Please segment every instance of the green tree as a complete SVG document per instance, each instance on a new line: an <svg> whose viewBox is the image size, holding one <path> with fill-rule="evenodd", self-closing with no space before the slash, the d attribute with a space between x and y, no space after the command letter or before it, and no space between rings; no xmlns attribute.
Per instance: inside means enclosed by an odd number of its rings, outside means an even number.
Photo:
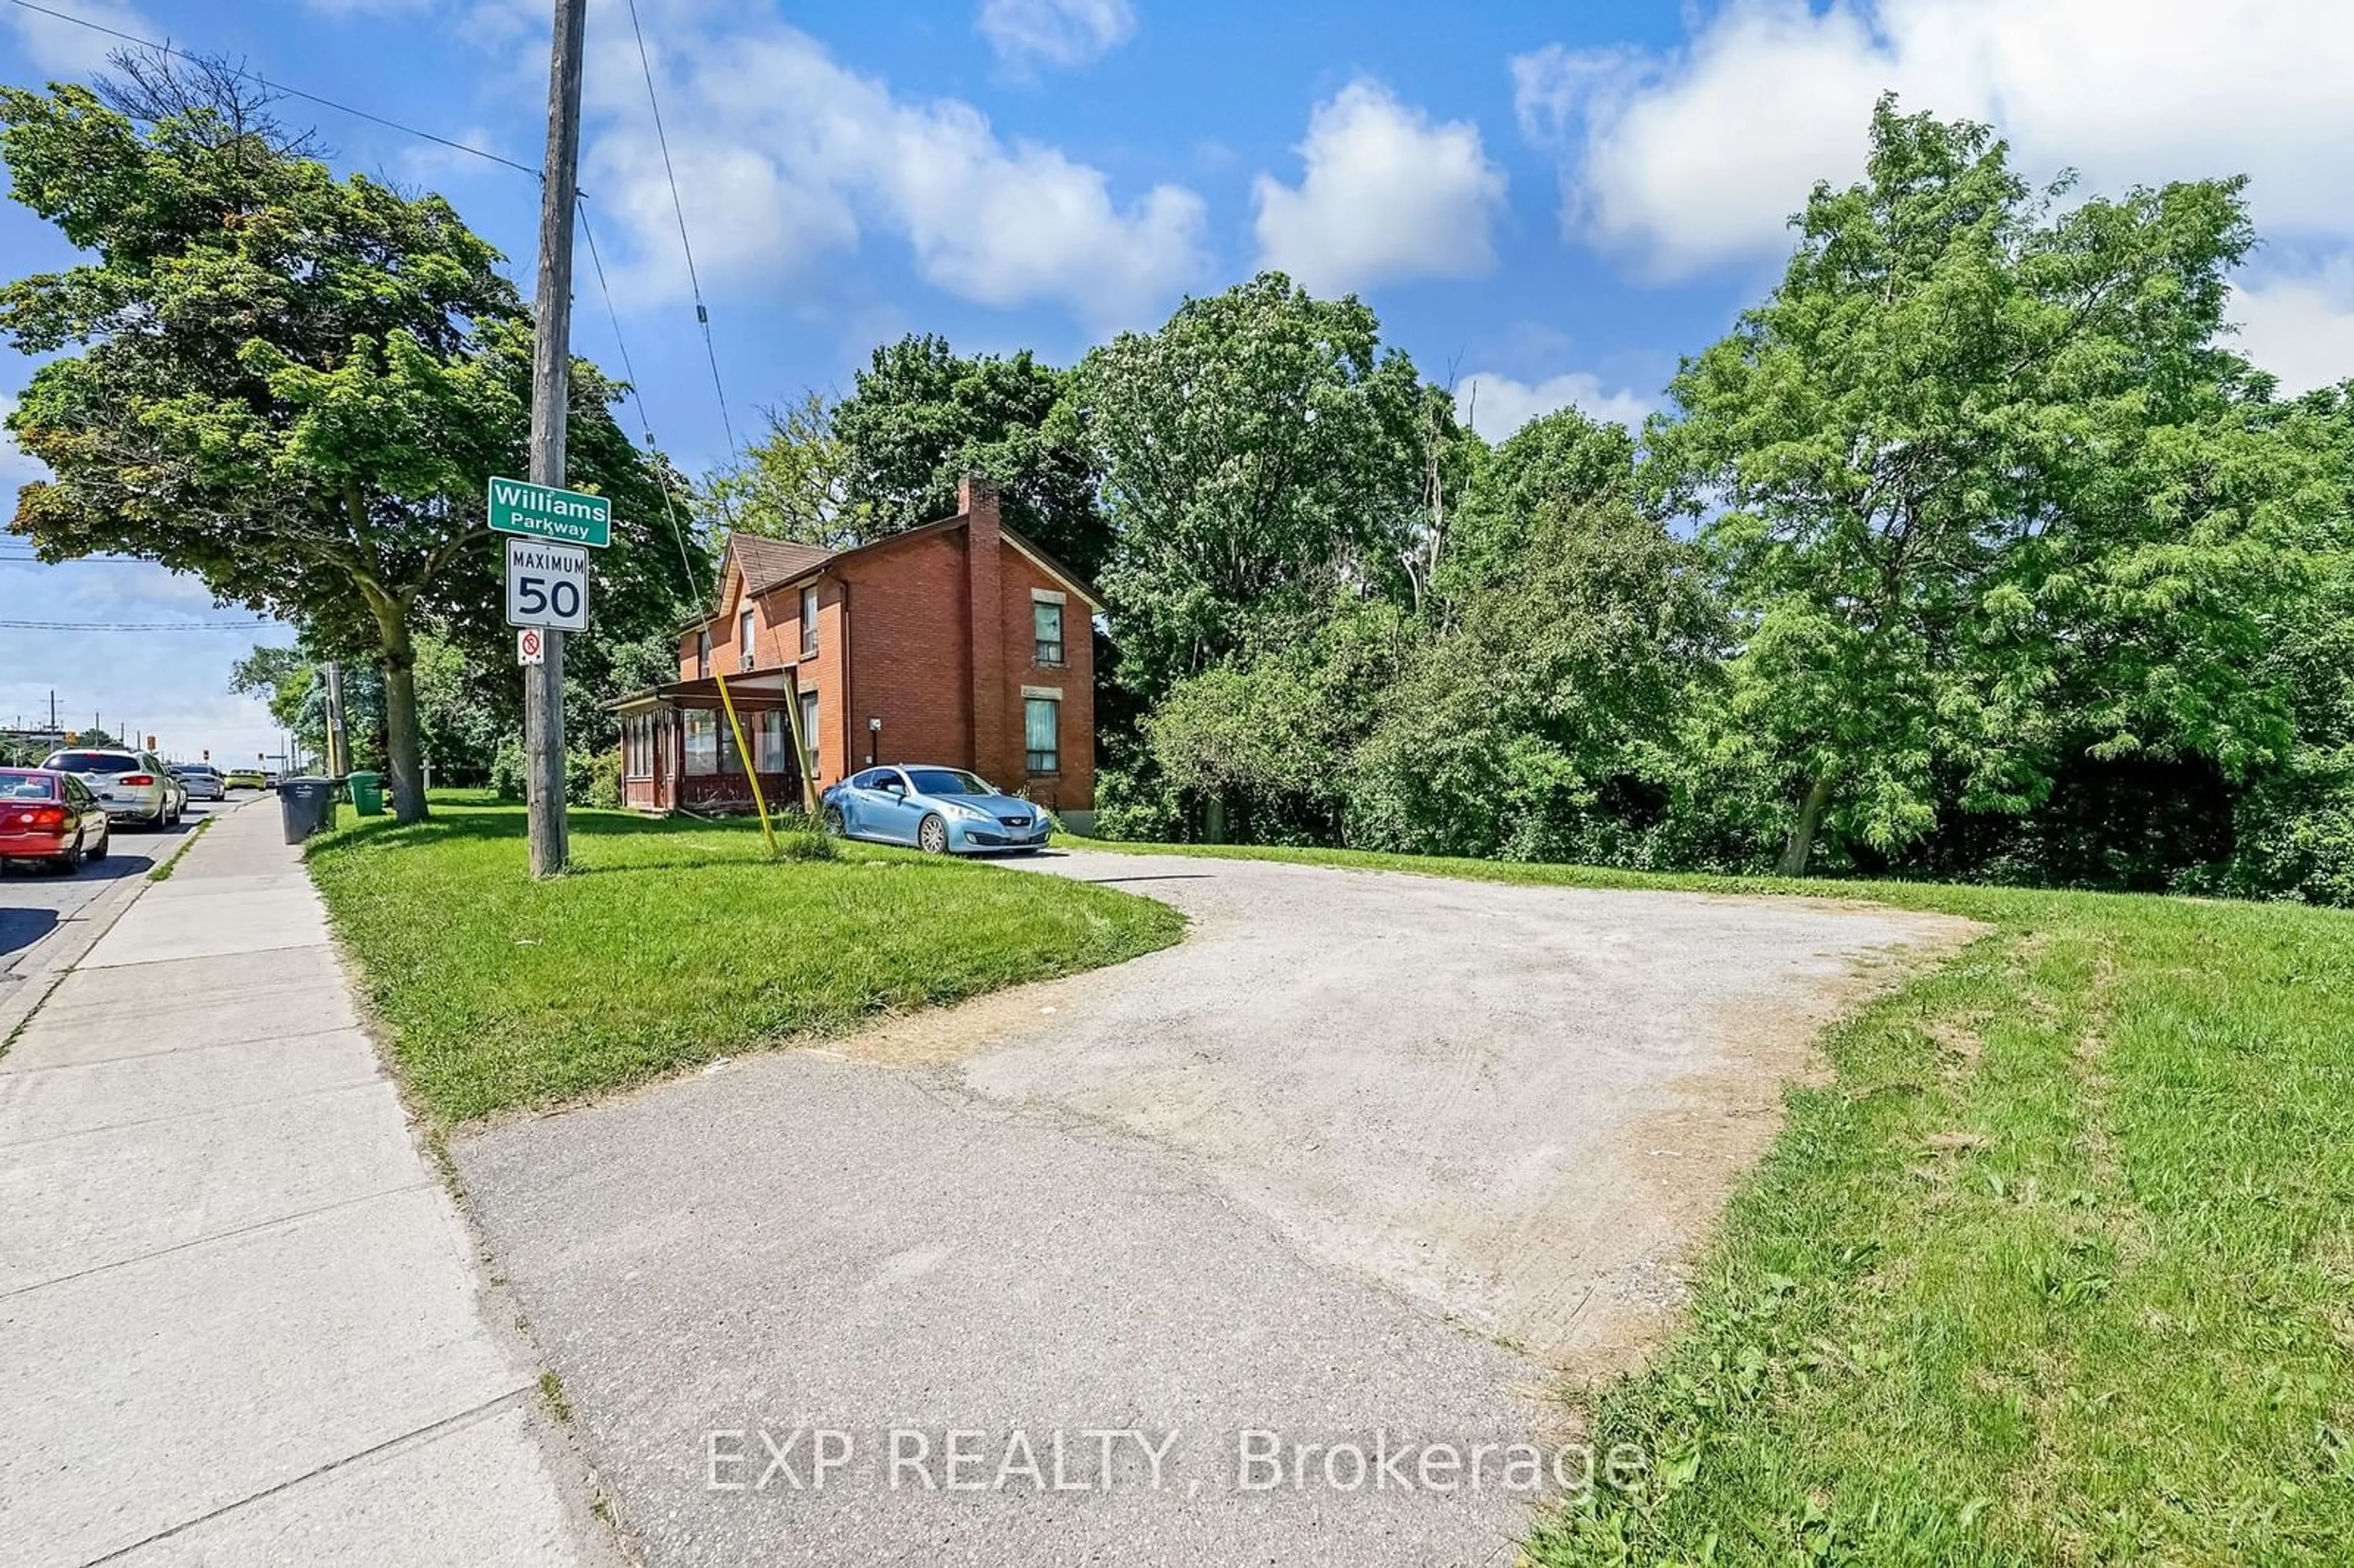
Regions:
<svg viewBox="0 0 2354 1568"><path fill-rule="evenodd" d="M750 534L843 549L890 532L877 520L873 503L854 494L851 452L836 431L834 408L814 391L796 404L766 409L767 433L748 445L742 458L707 479L698 502L707 530L716 536L738 527Z"/></svg>
<svg viewBox="0 0 2354 1568"><path fill-rule="evenodd" d="M1101 579L1120 652L1117 678L1147 703L1251 644L1253 624L1269 616L1311 619L1343 592L1394 592L1426 512L1422 388L1410 360L1381 348L1375 314L1356 299L1320 302L1271 271L1215 296L1187 301L1156 334L1124 334L1089 355L1080 368L1081 395L1100 458L1115 546Z"/></svg>
<svg viewBox="0 0 2354 1568"><path fill-rule="evenodd" d="M1444 591L1461 594L1512 573L1548 509L1575 510L1594 503L1628 499L1634 493L1636 448L1632 434L1622 425L1592 420L1573 407L1534 418L1479 457L1467 475L1437 577Z"/></svg>
<svg viewBox="0 0 2354 1568"><path fill-rule="evenodd" d="M1715 677L1726 631L1698 550L1621 500L1573 508L1554 502L1543 505L1510 565L1458 605L1458 624L1424 640L1392 685L1364 702L1375 721L1350 760L1349 837L1367 847L1434 853L1625 862L1650 859L1637 842L1662 819L1676 779L1681 717Z"/></svg>
<svg viewBox="0 0 2354 1568"><path fill-rule="evenodd" d="M1180 680L1142 722L1143 737L1160 778L1201 809L1209 838L1259 842L1334 842L1342 836L1352 753L1363 736L1417 630L1402 609L1387 601L1345 600L1319 625Z"/></svg>
<svg viewBox="0 0 2354 1568"><path fill-rule="evenodd" d="M1669 388L1681 418L1654 420L1647 434L1651 495L1696 512L1744 633L1726 712L1754 767L1778 779L1786 807L1783 870L1804 872L1823 825L1885 850L1919 836L1935 820L1939 773L1957 779L1970 810L2031 810L2065 749L2204 748L2234 769L2257 765L2283 740L2279 697L2253 681L2245 652L2284 568L2273 553L2309 510L2298 481L2265 456L2280 443L2245 412L2245 366L2218 345L2228 270L2253 244L2237 179L2177 184L2056 212L2066 181L2038 198L1985 126L1902 116L1886 98L1873 112L1866 179L1844 191L1819 185L1797 222L1801 239L1780 286L1724 340L1684 366Z"/></svg>
<svg viewBox="0 0 2354 1568"><path fill-rule="evenodd" d="M361 175L339 181L231 102L195 90L143 127L78 85L0 91L0 141L16 199L54 224L92 260L0 287L0 327L21 352L49 355L9 421L19 440L55 477L23 487L14 527L52 559L102 550L141 555L197 576L220 598L294 620L324 656L372 655L384 675L393 796L403 821L423 816L414 672L419 628L438 625L472 649L496 647L499 568L482 514L487 477L522 470L527 439L531 330L497 257L438 196L409 197ZM617 388L583 362L575 364L570 481L615 499L616 541L598 560L599 630L624 634L673 617L683 577L650 467L608 417Z"/></svg>
<svg viewBox="0 0 2354 1568"><path fill-rule="evenodd" d="M958 355L944 338L926 334L877 348L829 421L847 474L843 487L848 527L859 538L878 536L947 516L955 511L958 481L969 472L981 474L998 484L1005 521L1084 576L1102 568L1109 539L1096 497L1097 473L1079 414L1069 397L1072 373L1042 365L1026 349L1007 357Z"/></svg>

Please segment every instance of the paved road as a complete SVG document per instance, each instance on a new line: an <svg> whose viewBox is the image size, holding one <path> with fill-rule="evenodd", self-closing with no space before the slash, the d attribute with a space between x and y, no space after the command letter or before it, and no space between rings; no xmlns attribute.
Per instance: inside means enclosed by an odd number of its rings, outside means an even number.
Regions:
<svg viewBox="0 0 2354 1568"><path fill-rule="evenodd" d="M651 1563L1505 1563L1537 1489L1510 1469L1513 1441L1553 1441L1563 1369L1608 1370L1656 1332L1677 1298L1677 1266L1732 1181L1770 1137L1782 1083L1805 1065L1811 1030L1869 985L1857 968L1956 938L1952 922L1824 903L1530 888L1250 862L1068 854L1034 866L1167 898L1194 919L1187 942L1123 967L905 1021L831 1049L761 1055L594 1107L489 1128L451 1149L477 1214L576 1407L591 1453ZM842 1463L814 1489L818 1431ZM1371 1467L1405 1449L1404 1489ZM976 1459L952 1474L949 1444Z"/></svg>
<svg viewBox="0 0 2354 1568"><path fill-rule="evenodd" d="M0 863L0 1004L20 980L19 968L33 959L37 948L83 912L91 901L124 879L144 875L158 861L168 857L207 812L223 810L222 804L192 802L178 828L158 831L117 824L111 832L109 856L69 877L23 861Z"/></svg>

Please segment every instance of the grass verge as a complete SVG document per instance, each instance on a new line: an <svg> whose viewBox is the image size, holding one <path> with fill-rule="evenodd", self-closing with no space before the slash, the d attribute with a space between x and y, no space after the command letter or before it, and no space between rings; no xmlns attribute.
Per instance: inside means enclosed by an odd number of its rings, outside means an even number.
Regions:
<svg viewBox="0 0 2354 1568"><path fill-rule="evenodd" d="M990 990L1118 961L1178 940L1182 917L1152 901L1067 880L855 845L829 859L768 859L757 825L653 821L619 811L571 811L573 874L539 884L528 878L522 808L436 801L432 820L411 827L367 818L312 840L307 861L378 1012L392 1027L394 1053L410 1086L446 1125L512 1107L556 1102L634 1083L766 1042L846 1030L876 1013L958 1000Z"/></svg>
<svg viewBox="0 0 2354 1568"><path fill-rule="evenodd" d="M1647 1461L1631 1486L1604 1486L1539 1524L1528 1550L1540 1563L1843 1563L1847 1564L2345 1563L2354 1542L2354 915L2295 906L1935 885L1738 880L1298 850L1179 850L1541 884L1828 895L1963 914L1992 928L1952 962L1833 1029L1825 1039L1833 1081L1791 1092L1782 1136L1732 1205L1699 1276L1686 1330L1646 1372L1574 1396L1596 1452L1630 1443Z"/></svg>

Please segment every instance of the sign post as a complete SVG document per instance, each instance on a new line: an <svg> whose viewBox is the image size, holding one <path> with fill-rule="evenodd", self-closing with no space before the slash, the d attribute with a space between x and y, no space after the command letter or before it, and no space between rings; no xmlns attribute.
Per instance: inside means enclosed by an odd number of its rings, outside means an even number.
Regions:
<svg viewBox="0 0 2354 1568"><path fill-rule="evenodd" d="M602 546L610 527L610 507L599 523L524 503L525 490L563 496L569 387L572 246L576 225L586 0L555 0L551 46L547 125L537 250L528 485L493 479L490 501L493 529L503 510L512 525L524 518L579 523L596 527L595 545ZM567 867L568 840L565 799L567 757L564 736L562 630L544 630L544 662L525 671L527 821L531 873L535 878L559 874ZM589 545L587 533L553 535L558 542ZM542 529L511 526L499 531L552 537Z"/></svg>

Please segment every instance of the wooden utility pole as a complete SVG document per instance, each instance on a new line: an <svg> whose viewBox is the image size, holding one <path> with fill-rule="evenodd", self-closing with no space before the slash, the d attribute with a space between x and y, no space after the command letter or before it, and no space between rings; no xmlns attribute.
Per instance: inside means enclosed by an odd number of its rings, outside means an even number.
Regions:
<svg viewBox="0 0 2354 1568"><path fill-rule="evenodd" d="M586 0L555 0L546 149L539 238L529 476L534 482L560 488L565 484L569 366L569 325ZM565 633L552 629L544 631L545 662L525 666L529 862L534 876L559 875L568 864L568 840L566 810L567 756L564 728L563 676Z"/></svg>

